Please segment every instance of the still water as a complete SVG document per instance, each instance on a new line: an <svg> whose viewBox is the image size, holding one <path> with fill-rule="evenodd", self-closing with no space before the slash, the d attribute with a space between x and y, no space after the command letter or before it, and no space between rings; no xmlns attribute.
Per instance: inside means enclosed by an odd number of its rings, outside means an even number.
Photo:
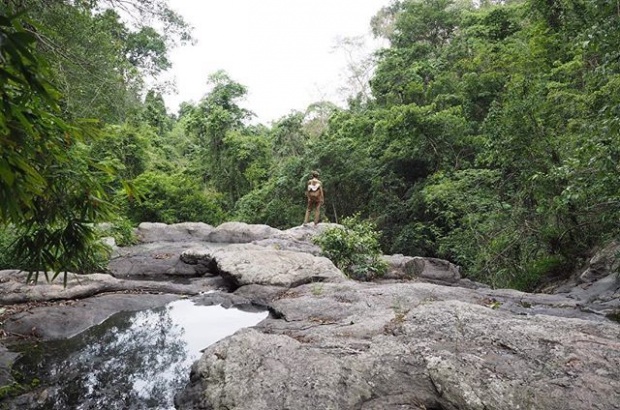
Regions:
<svg viewBox="0 0 620 410"><path fill-rule="evenodd" d="M22 359L17 362L15 368L23 374L23 383L41 386L37 391L38 405L32 409L79 409L83 410L100 409L174 409L173 396L188 382L191 364L201 356L199 351L242 328L252 326L267 317L268 312L244 311L234 308L226 309L220 306L197 306L190 300L179 300L157 309L135 312L123 312L71 339L44 343L28 347Z"/></svg>

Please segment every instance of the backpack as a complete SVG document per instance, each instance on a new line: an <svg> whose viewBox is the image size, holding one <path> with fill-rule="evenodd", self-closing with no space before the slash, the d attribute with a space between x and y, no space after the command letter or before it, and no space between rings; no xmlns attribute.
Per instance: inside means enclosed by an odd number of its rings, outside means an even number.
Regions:
<svg viewBox="0 0 620 410"><path fill-rule="evenodd" d="M307 190L308 197L313 198L320 198L321 194L321 182L317 180L317 181L316 185L311 183L313 180L308 181Z"/></svg>

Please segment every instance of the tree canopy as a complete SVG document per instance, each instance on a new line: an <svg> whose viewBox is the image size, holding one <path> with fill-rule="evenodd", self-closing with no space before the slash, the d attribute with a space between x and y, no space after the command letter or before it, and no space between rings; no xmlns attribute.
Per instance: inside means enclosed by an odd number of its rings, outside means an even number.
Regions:
<svg viewBox="0 0 620 410"><path fill-rule="evenodd" d="M10 263L33 271L91 271L100 268L101 257L92 224L102 221L161 222L201 221L214 224L231 219L286 228L301 224L305 208L303 188L310 170L320 169L326 196L323 219L335 222L354 216L380 229L382 252L445 258L463 267L466 276L495 286L532 289L548 280L570 274L596 246L618 235L620 130L620 59L617 3L603 0L514 0L508 1L400 0L378 11L370 24L374 35L384 37L390 44L349 70L356 84L345 108L322 100L267 125L257 124L243 102L249 90L225 72L205 73L205 95L198 103L182 103L177 114L168 113L160 90L146 88L145 76L156 76L170 66L167 51L176 44L191 40L189 27L161 0L67 2L58 0L11 0L0 6L0 222L6 227L4 235L17 238Z"/></svg>

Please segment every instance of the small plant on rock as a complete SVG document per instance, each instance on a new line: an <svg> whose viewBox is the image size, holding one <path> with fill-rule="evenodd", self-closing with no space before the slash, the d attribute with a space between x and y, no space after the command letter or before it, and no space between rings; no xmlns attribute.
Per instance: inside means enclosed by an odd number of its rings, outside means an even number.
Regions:
<svg viewBox="0 0 620 410"><path fill-rule="evenodd" d="M314 243L321 247L323 255L330 259L336 266L348 276L357 280L371 280L384 275L387 270L387 263L382 257L379 241L380 235L373 223L361 220L358 215L343 219L343 226L329 228L313 238Z"/></svg>
<svg viewBox="0 0 620 410"><path fill-rule="evenodd" d="M125 218L119 218L113 223L110 233L112 237L114 237L115 241L118 246L129 246L134 245L138 243L138 238L135 232L133 225L129 219Z"/></svg>
<svg viewBox="0 0 620 410"><path fill-rule="evenodd" d="M311 287L311 291L314 296L319 296L323 294L323 284L321 283L313 283Z"/></svg>

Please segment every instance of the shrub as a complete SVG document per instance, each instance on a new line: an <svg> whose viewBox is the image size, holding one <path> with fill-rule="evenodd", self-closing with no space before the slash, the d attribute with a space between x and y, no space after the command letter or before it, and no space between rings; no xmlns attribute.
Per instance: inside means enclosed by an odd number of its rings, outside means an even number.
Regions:
<svg viewBox="0 0 620 410"><path fill-rule="evenodd" d="M147 222L177 223L182 222L203 222L213 225L218 225L226 218L223 210L221 194L206 190L197 182L188 176L180 174L174 174L170 175L157 172L146 172L133 181L136 189L142 198L128 202L127 211L128 216L134 223Z"/></svg>
<svg viewBox="0 0 620 410"><path fill-rule="evenodd" d="M134 245L138 243L138 238L134 228L134 226L130 220L124 217L119 217L111 223L99 224L96 225L97 234L99 238L110 237L114 238L116 245L122 247Z"/></svg>
<svg viewBox="0 0 620 410"><path fill-rule="evenodd" d="M52 273L48 276L51 280L64 272L72 272L81 274L105 271L110 257L109 249L96 239L101 235L89 224L70 223L65 225L43 226L37 226L30 229L9 225L0 227L0 270L7 269L18 269L29 271L34 279L39 279L36 272L43 271L43 266L47 266Z"/></svg>
<svg viewBox="0 0 620 410"><path fill-rule="evenodd" d="M13 269L17 268L17 263L11 251L11 247L17 238L17 234L15 230L12 226L8 225L9 226L0 226L0 270L7 269Z"/></svg>
<svg viewBox="0 0 620 410"><path fill-rule="evenodd" d="M24 270L29 272L28 280L32 279L36 282L39 276L39 272L43 272L47 280L53 280L62 273L65 282L67 278L66 273L71 272L81 274L105 271L110 255L108 247L98 240L97 232L92 225L73 220L63 225L38 225L26 228L18 227L15 232L17 239L8 246L7 253L14 264L11 268Z"/></svg>
<svg viewBox="0 0 620 410"><path fill-rule="evenodd" d="M359 215L344 218L342 227L329 228L313 238L313 241L321 247L323 255L330 259L334 264L348 276L357 280L369 280L383 276L387 270L387 262L381 258L382 254L379 243L380 234L371 222L360 220Z"/></svg>

